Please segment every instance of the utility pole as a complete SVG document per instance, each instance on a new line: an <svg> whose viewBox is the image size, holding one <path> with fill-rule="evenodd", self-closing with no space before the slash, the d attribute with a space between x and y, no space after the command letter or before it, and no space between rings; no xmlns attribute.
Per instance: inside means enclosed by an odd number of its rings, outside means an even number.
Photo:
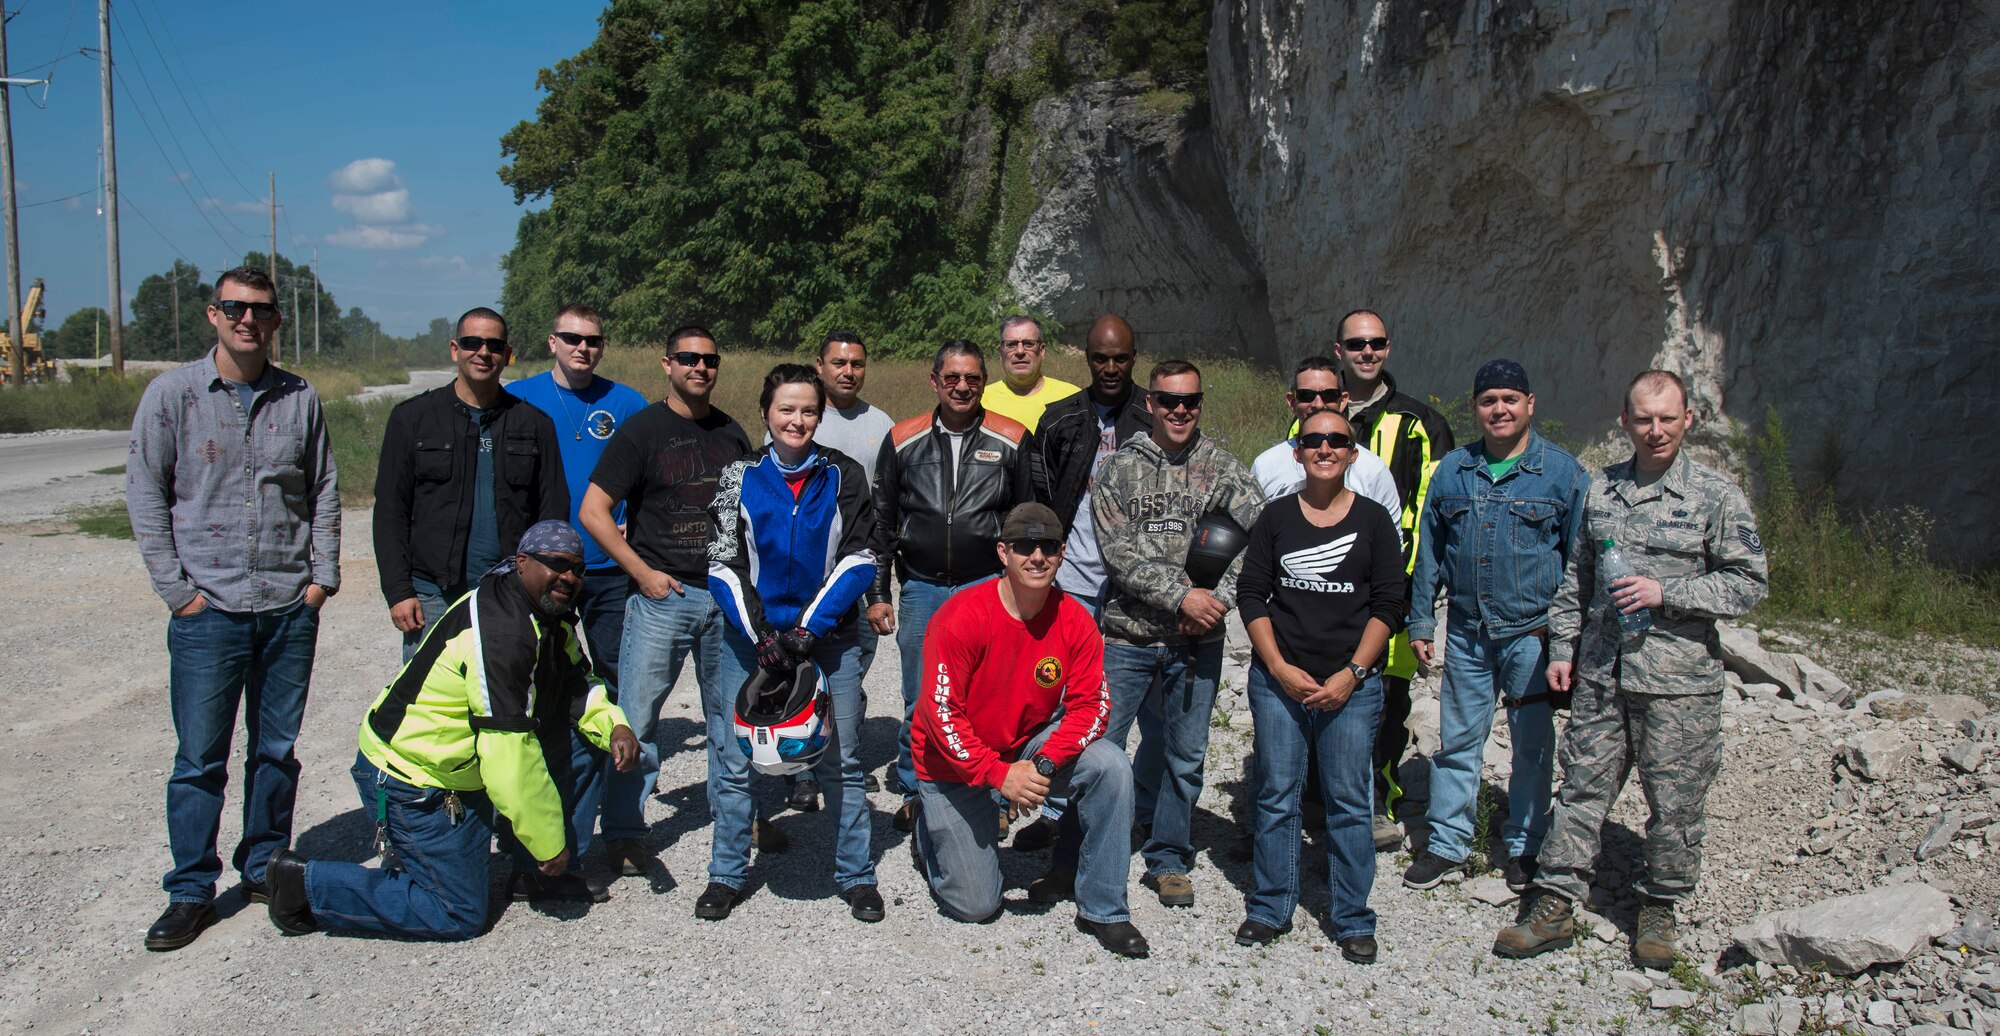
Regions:
<svg viewBox="0 0 2000 1036"><path fill-rule="evenodd" d="M299 311L298 296L298 281L297 272L295 267L292 278L292 304L291 311L293 315L294 337L294 366L301 364L301 330L297 315Z"/></svg>
<svg viewBox="0 0 2000 1036"><path fill-rule="evenodd" d="M113 70L110 43L110 0L99 0L99 52L101 79L103 148L105 160L105 207L108 289L108 337L114 376L122 377L124 373L124 357L122 343L122 289L120 273L117 182L113 109Z"/></svg>
<svg viewBox="0 0 2000 1036"><path fill-rule="evenodd" d="M319 303L321 288L317 273L317 246L313 245L312 270L314 289L313 295L314 305L314 331L315 355L317 360L320 354L320 338Z"/></svg>
<svg viewBox="0 0 2000 1036"><path fill-rule="evenodd" d="M0 193L5 212L5 246L8 295L7 329L10 337L10 381L16 388L24 387L26 378L25 349L25 328L22 324L16 201L10 105L11 86L5 81L7 70L5 27L6 16L4 0L0 0Z"/></svg>
<svg viewBox="0 0 2000 1036"><path fill-rule="evenodd" d="M170 295L172 310L172 318L174 337L174 357L177 362L181 359L181 330L178 301L179 289L179 263L177 262L172 266Z"/></svg>
<svg viewBox="0 0 2000 1036"><path fill-rule="evenodd" d="M269 173L269 207L270 231L269 275L275 289L277 285L277 213L275 197L275 171ZM272 359L276 362L282 362L282 336L275 336L272 345L273 355Z"/></svg>

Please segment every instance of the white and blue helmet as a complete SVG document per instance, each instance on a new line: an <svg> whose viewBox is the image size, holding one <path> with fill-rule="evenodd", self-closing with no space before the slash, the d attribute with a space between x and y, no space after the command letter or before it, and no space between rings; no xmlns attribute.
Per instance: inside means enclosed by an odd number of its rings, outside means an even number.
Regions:
<svg viewBox="0 0 2000 1036"><path fill-rule="evenodd" d="M832 708L824 674L810 661L801 663L787 676L755 667L739 692L735 713L735 730L740 748L757 772L774 775L794 774L811 769L825 752L830 738Z"/></svg>

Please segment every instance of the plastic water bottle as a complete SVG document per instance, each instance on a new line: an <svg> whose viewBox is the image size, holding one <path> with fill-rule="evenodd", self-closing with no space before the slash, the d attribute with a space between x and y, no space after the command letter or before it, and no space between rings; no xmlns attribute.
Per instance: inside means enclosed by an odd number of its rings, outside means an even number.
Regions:
<svg viewBox="0 0 2000 1036"><path fill-rule="evenodd" d="M1607 591L1612 583L1619 579L1638 574L1624 554L1609 537L1601 541L1602 549L1598 563L1598 568ZM1652 624L1650 609L1643 608L1631 613L1619 613L1618 618L1621 631L1627 635L1648 629Z"/></svg>

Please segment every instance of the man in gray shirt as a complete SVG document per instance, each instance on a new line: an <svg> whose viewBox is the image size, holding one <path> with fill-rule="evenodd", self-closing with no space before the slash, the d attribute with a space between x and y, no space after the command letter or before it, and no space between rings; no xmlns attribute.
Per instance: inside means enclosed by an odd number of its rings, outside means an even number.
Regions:
<svg viewBox="0 0 2000 1036"><path fill-rule="evenodd" d="M169 694L178 747L167 789L167 822L173 865L162 881L171 903L145 937L148 950L172 950L188 944L217 919L212 900L221 869L217 846L229 754L240 698L248 737L243 834L232 858L249 899L265 900L264 867L274 851L290 842L299 766L294 754L314 659L320 608L338 586L340 515L334 463L319 398L303 378L267 365L267 350L281 322L272 283L263 271L244 267L222 273L206 313L219 338L208 356L159 376L149 385L135 414L127 468L127 504L135 537L155 590L168 606Z"/></svg>

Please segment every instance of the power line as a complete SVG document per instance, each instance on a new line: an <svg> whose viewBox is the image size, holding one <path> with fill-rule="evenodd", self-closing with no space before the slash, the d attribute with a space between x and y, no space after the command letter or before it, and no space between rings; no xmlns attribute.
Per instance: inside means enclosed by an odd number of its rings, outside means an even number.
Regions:
<svg viewBox="0 0 2000 1036"><path fill-rule="evenodd" d="M126 63L137 70L143 85L152 99L156 110L170 138L175 140L175 147L187 169L206 198L216 199L216 193L209 189L199 175L194 164L180 144L180 135L173 132L165 107L159 100L141 63L134 61ZM216 204L214 208L223 221L239 234L247 237L251 236L230 219L227 210ZM123 30L122 23L114 22L129 54L137 51ZM125 89L130 92L128 84Z"/></svg>
<svg viewBox="0 0 2000 1036"><path fill-rule="evenodd" d="M202 205L188 188L186 178L181 175L151 126L143 110L136 103L136 99L122 76L116 76L119 86L124 90L132 109L138 116L149 137L153 141L177 183L188 197L189 201L228 251L235 251L234 247L208 214L208 208ZM238 229L238 234L243 235L242 231Z"/></svg>
<svg viewBox="0 0 2000 1036"><path fill-rule="evenodd" d="M225 172L249 198L256 199L258 194L246 186L236 175L228 161L224 159L207 129L196 115L186 93L146 19L143 11L136 5L128 5L137 17L174 89L192 121Z"/></svg>
<svg viewBox="0 0 2000 1036"><path fill-rule="evenodd" d="M253 167L233 146L233 140L223 129L222 123L208 103L204 94L197 90L194 97L207 116L209 124L215 128L225 144L227 144L236 164ZM192 69L179 50L176 38L170 33L166 33L167 47L191 84L196 82ZM154 16L165 25L171 24L154 5ZM233 168L233 164L225 163L225 168ZM248 191L254 197L256 192ZM237 183L242 186L240 179Z"/></svg>
<svg viewBox="0 0 2000 1036"><path fill-rule="evenodd" d="M102 183L93 187L76 193L42 201L18 205L17 208L29 208L50 205L96 193L102 189Z"/></svg>
<svg viewBox="0 0 2000 1036"><path fill-rule="evenodd" d="M177 255L191 265L198 268L199 264L186 254L153 223L135 203L121 191L118 195L120 203L129 208Z"/></svg>

